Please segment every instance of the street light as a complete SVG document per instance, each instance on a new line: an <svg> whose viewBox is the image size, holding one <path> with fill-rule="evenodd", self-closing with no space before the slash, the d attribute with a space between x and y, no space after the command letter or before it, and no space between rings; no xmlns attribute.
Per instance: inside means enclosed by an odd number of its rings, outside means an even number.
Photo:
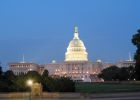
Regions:
<svg viewBox="0 0 140 100"><path fill-rule="evenodd" d="M136 81L135 77L134 80L135 81Z"/></svg>
<svg viewBox="0 0 140 100"><path fill-rule="evenodd" d="M30 91L29 100L31 100L31 90L33 83L34 82L30 79L28 80L27 81L27 86L31 87L30 88Z"/></svg>
<svg viewBox="0 0 140 100"><path fill-rule="evenodd" d="M27 79L27 84L30 88L32 86L33 82L30 78L28 81Z"/></svg>

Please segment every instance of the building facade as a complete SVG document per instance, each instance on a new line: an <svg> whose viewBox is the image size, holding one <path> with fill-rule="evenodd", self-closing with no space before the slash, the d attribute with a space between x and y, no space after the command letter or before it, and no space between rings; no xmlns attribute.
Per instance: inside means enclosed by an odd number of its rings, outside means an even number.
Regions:
<svg viewBox="0 0 140 100"><path fill-rule="evenodd" d="M86 48L83 42L79 37L78 29L76 26L74 31L74 35L73 39L70 42L66 51L65 56L65 60L63 62L57 63L53 63L45 65L45 69L49 70L50 75L55 75L60 76L69 77L76 81L80 81L91 82L91 80L90 76L92 75L96 75L101 72L101 71L103 68L103 66L101 62L93 62L95 63L88 61L88 54L86 50Z"/></svg>
<svg viewBox="0 0 140 100"><path fill-rule="evenodd" d="M13 71L14 74L17 75L27 74L29 70L30 71L36 71L40 73L41 75L43 72L44 68L44 66L42 70L42 66L41 68L38 64L34 63L24 62L17 62L15 63L9 63L9 68L12 72Z"/></svg>
<svg viewBox="0 0 140 100"><path fill-rule="evenodd" d="M129 66L135 67L135 62L132 58L130 52L129 54L129 59L127 60L122 60L117 62L116 65L116 66L121 67L131 67Z"/></svg>
<svg viewBox="0 0 140 100"><path fill-rule="evenodd" d="M123 60L125 61L120 61L116 63L116 66L121 67L119 68L124 67L131 67L129 66L135 67L135 61L129 60Z"/></svg>
<svg viewBox="0 0 140 100"><path fill-rule="evenodd" d="M78 32L78 27L75 27L74 36L72 40L70 42L68 46L67 50L65 54L65 61L88 61L88 52L87 54L85 46L82 40L80 40Z"/></svg>

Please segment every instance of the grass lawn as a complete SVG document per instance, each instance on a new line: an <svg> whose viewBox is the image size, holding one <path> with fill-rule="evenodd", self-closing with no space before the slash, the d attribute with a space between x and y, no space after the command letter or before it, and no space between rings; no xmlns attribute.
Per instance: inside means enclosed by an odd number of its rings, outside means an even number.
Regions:
<svg viewBox="0 0 140 100"><path fill-rule="evenodd" d="M76 83L76 92L80 92L95 93L99 93L114 92L135 92L133 91L137 92L135 91L140 91L140 84L130 83Z"/></svg>

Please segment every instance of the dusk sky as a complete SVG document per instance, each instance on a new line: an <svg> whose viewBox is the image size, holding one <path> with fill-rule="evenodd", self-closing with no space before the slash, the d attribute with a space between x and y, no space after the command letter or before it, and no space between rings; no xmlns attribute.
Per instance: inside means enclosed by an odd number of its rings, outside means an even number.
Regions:
<svg viewBox="0 0 140 100"><path fill-rule="evenodd" d="M79 30L79 36L81 40L83 40L88 52L90 61L96 61L98 58L105 62L115 62L120 60L124 60L128 59L128 54L130 51L133 57L136 49L131 42L132 35L136 33L136 32L140 27L140 0L0 0L0 60L2 64L4 70L8 68L8 63L13 62L18 62L22 61L22 54L26 55L25 56L25 61L29 62L33 62L37 63L42 64L50 63L52 60L56 60L58 62L64 61L66 49L71 39L73 38L74 26L78 26Z"/></svg>

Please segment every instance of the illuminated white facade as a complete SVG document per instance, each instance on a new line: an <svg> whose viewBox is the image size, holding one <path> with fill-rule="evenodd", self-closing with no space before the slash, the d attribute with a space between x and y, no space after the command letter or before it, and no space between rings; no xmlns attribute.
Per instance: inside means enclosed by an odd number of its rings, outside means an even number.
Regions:
<svg viewBox="0 0 140 100"><path fill-rule="evenodd" d="M128 67L132 66L135 67L135 63L136 63L133 59L132 61L131 54L129 52L129 56L128 60L123 60L116 63L116 66L121 67L119 68L124 67Z"/></svg>
<svg viewBox="0 0 140 100"><path fill-rule="evenodd" d="M45 69L49 70L49 74L53 76L54 75L62 77L62 76L66 77L70 77L72 79L76 81L82 81L87 82L96 81L100 78L96 78L94 77L94 80L92 76L96 75L95 76L98 77L96 76L102 69L103 67L101 62L93 62L95 63L88 61L88 52L87 54L86 49L82 40L80 40L78 32L78 28L76 27L75 26L74 36L72 40L70 42L68 46L67 50L65 54L65 58L64 62L57 63L57 62L49 64L47 64L45 65Z"/></svg>
<svg viewBox="0 0 140 100"><path fill-rule="evenodd" d="M73 40L71 40L67 49L67 52L65 54L65 61L88 61L88 52L87 54L86 49L82 40L81 41L79 37L78 34L79 36L78 32L78 28L76 27L75 26L74 36Z"/></svg>
<svg viewBox="0 0 140 100"><path fill-rule="evenodd" d="M116 63L116 66L121 67L119 68L124 67L128 67L133 66L134 68L135 64L135 61L129 60L122 60L124 61L120 61Z"/></svg>
<svg viewBox="0 0 140 100"><path fill-rule="evenodd" d="M25 62L24 59L24 54L21 62L13 62L8 64L9 66L9 70L14 71L12 72L16 75L21 75L26 74L30 71L36 71L40 74L42 74L44 71L44 64L43 66L35 63L29 62Z"/></svg>
<svg viewBox="0 0 140 100"><path fill-rule="evenodd" d="M29 73L27 72L30 71L36 71L40 73L41 75L42 71L41 73L40 71L42 67L41 68L38 64L26 62L18 62L16 63L9 63L9 69L12 70L15 75L20 75Z"/></svg>

